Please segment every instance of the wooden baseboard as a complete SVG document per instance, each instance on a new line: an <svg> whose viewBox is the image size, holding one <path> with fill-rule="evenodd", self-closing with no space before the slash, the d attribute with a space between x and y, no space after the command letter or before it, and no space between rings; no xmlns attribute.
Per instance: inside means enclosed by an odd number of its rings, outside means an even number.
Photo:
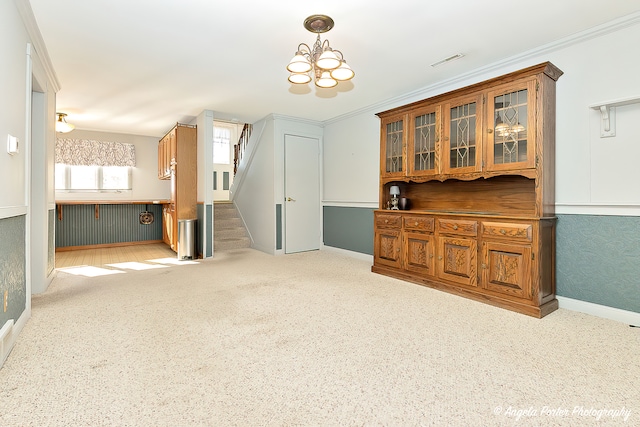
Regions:
<svg viewBox="0 0 640 427"><path fill-rule="evenodd" d="M97 249L116 247L124 247L129 246L150 244L159 243L163 243L163 240L149 240L145 241L123 242L102 244L88 245L76 246L58 247L54 250L57 252L72 251L76 250Z"/></svg>

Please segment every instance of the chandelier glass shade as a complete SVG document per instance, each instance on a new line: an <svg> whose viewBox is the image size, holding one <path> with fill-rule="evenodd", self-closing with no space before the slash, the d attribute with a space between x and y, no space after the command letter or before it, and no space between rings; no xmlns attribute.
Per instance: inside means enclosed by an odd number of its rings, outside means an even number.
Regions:
<svg viewBox="0 0 640 427"><path fill-rule="evenodd" d="M72 131L75 127L74 125L66 122L66 118L67 114L65 113L56 113L57 119L55 125L56 132L63 133L67 133Z"/></svg>
<svg viewBox="0 0 640 427"><path fill-rule="evenodd" d="M319 34L329 31L334 25L333 20L325 15L312 15L305 20L304 25L306 29L317 34L316 40L312 48L304 43L300 44L294 56L288 64L287 69L290 73L288 80L295 84L307 84L314 78L316 86L323 88L335 87L339 81L351 80L355 74L345 61L342 52L331 48L328 40L322 41Z"/></svg>

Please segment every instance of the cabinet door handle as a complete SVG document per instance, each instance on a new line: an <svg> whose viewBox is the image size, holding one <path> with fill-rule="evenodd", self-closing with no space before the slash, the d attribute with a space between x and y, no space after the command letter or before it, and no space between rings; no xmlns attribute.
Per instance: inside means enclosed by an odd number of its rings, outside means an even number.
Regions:
<svg viewBox="0 0 640 427"><path fill-rule="evenodd" d="M295 199L290 198L292 197L287 197L286 200L287 201L291 202L295 202Z"/></svg>

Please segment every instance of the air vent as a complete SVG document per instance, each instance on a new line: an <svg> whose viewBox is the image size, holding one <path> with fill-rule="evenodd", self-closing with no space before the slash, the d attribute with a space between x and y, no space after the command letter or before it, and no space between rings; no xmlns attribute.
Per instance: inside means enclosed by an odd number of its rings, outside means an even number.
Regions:
<svg viewBox="0 0 640 427"><path fill-rule="evenodd" d="M464 55L460 53L453 55L439 61L432 64L431 65L432 67L436 67L445 63L453 61L463 57Z"/></svg>

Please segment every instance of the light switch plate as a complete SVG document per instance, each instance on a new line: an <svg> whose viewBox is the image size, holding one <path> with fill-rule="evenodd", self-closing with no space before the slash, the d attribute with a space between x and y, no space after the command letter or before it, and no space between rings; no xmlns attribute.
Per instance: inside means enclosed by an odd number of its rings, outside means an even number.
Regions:
<svg viewBox="0 0 640 427"><path fill-rule="evenodd" d="M8 141L7 150L10 155L13 155L18 153L19 149L19 142L18 138L11 135L8 135Z"/></svg>

